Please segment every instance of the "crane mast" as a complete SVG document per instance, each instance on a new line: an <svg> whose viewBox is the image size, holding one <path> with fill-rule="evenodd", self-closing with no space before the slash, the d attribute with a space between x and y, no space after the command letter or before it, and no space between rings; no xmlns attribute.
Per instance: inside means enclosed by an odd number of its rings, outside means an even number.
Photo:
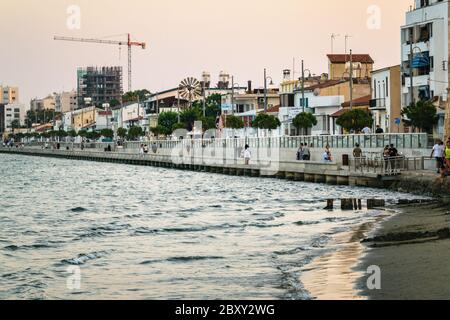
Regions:
<svg viewBox="0 0 450 320"><path fill-rule="evenodd" d="M106 44L110 45L127 46L128 48L128 91L132 91L132 46L141 47L142 49L146 49L146 42L135 42L131 41L131 35L127 34L127 41L109 40L89 38L83 38L67 37L55 36L53 40L62 41L80 42L89 43Z"/></svg>

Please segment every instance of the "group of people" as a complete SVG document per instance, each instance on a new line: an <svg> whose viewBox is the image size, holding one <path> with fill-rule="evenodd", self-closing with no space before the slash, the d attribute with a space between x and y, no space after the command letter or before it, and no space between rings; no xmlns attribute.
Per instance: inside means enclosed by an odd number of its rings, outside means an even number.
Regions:
<svg viewBox="0 0 450 320"><path fill-rule="evenodd" d="M307 144L301 143L299 148L297 152L297 160L300 161L308 161L311 159L311 155L310 150Z"/></svg>
<svg viewBox="0 0 450 320"><path fill-rule="evenodd" d="M436 165L437 173L441 175L442 179L450 175L450 137L447 142L444 144L443 140L438 140L434 146L432 150L431 157L436 159Z"/></svg>
<svg viewBox="0 0 450 320"><path fill-rule="evenodd" d="M399 156L399 152L398 151L394 145L395 144L390 144L385 147L383 151L383 155L384 159L394 158Z"/></svg>
<svg viewBox="0 0 450 320"><path fill-rule="evenodd" d="M2 144L3 147L7 147L12 148L14 145L14 139L12 138L8 140L6 139L4 140Z"/></svg>

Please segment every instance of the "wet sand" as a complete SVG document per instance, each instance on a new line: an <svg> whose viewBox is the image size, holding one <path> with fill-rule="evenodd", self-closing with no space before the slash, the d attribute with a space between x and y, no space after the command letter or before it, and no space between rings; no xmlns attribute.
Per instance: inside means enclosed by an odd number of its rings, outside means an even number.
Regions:
<svg viewBox="0 0 450 320"><path fill-rule="evenodd" d="M310 293L312 299L329 300L343 300L366 299L380 300L427 299L450 299L450 216L449 212L450 206L436 203L401 206L394 208L400 210L399 214L388 213L381 216L377 222L367 223L350 233L342 234L336 238L335 243L337 250L315 260L305 269L301 279L305 287ZM368 290L367 285L367 280L370 275L366 273L369 266L378 266L381 271L381 290Z"/></svg>
<svg viewBox="0 0 450 320"><path fill-rule="evenodd" d="M356 270L363 273L369 266L376 265L381 268L381 290L367 290L366 275L356 281L356 289L363 295L375 300L405 300L417 299L421 300L436 299L450 299L450 214L449 216L450 205L436 204L417 205L404 207L401 213L382 223L381 228L376 231L372 238L365 240L366 252Z"/></svg>

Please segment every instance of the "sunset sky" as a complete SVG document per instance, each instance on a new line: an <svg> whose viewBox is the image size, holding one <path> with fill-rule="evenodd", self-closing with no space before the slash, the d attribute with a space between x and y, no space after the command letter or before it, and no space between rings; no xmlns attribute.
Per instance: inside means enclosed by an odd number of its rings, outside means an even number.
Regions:
<svg viewBox="0 0 450 320"><path fill-rule="evenodd" d="M281 80L283 68L292 68L293 57L305 60L305 67L317 74L327 71L327 61L325 55L331 51L330 33L342 34L335 42L335 53L344 53L344 34L351 34L350 46L355 53L370 53L375 60L377 68L398 64L400 59L400 27L413 0L348 0L344 1L328 0L280 0L276 1L262 0L129 0L125 1L107 0L2 0L0 15L0 84L20 86L21 102L26 103L33 97L42 97L52 92L76 88L76 67L91 65L122 65L126 74L127 56L126 46L122 49L120 60L118 47L114 46L53 41L53 35L102 38L112 35L131 33L134 40L148 42L147 50L133 49L133 89L147 88L153 92L176 86L186 76L200 77L203 70L211 72L213 84L217 82L218 73L223 70L235 76L235 81L243 87L248 80L253 80L255 88L263 84L263 68L267 67L268 73L277 83ZM69 5L78 5L81 10L81 30L70 30L66 24L69 15L65 12ZM368 14L367 9L373 5L379 6L381 10L381 28L373 30L367 27ZM127 82L124 77L124 90ZM121 37L108 39L125 39Z"/></svg>

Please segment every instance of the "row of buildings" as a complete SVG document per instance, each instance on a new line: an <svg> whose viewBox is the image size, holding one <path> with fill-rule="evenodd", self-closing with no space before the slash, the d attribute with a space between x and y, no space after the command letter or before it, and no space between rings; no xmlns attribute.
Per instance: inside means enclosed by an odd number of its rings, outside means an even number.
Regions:
<svg viewBox="0 0 450 320"><path fill-rule="evenodd" d="M292 123L296 115L303 111L313 113L319 122L311 130L312 135L339 134L343 132L335 120L351 107L370 111L374 119L373 130L378 126L388 133L408 132L409 128L404 127L401 114L403 108L419 100L433 101L440 119L434 131L436 135L443 136L450 131L450 110L448 106L450 37L449 26L450 7L448 1L434 0L415 0L415 4L406 14L406 23L400 29L401 41L398 49L401 53L401 60L397 65L374 69L375 62L370 54L327 54L328 72L316 76L308 71L303 79L297 79L291 70L284 70L282 83L278 87L272 83L265 88L253 88L251 80L244 86L237 84L229 74L221 71L217 84L213 87L209 72L202 73L200 81L188 78L178 86L148 95L143 101L127 104L122 104L122 67L91 67L79 69L77 73L77 90L50 95L42 99L33 99L29 106L31 110L52 110L63 115L53 121L53 127L67 130L94 129L128 127L139 124L146 130L156 126L159 113L167 111L177 112L192 105L192 100L202 100L213 94L221 94L221 115L233 114L243 119L246 127L250 127L253 119L260 113L265 111L278 117L281 123L280 134L287 135L298 134ZM11 130L11 119L19 119L23 125L24 116L18 100L18 88L1 87L0 129Z"/></svg>

